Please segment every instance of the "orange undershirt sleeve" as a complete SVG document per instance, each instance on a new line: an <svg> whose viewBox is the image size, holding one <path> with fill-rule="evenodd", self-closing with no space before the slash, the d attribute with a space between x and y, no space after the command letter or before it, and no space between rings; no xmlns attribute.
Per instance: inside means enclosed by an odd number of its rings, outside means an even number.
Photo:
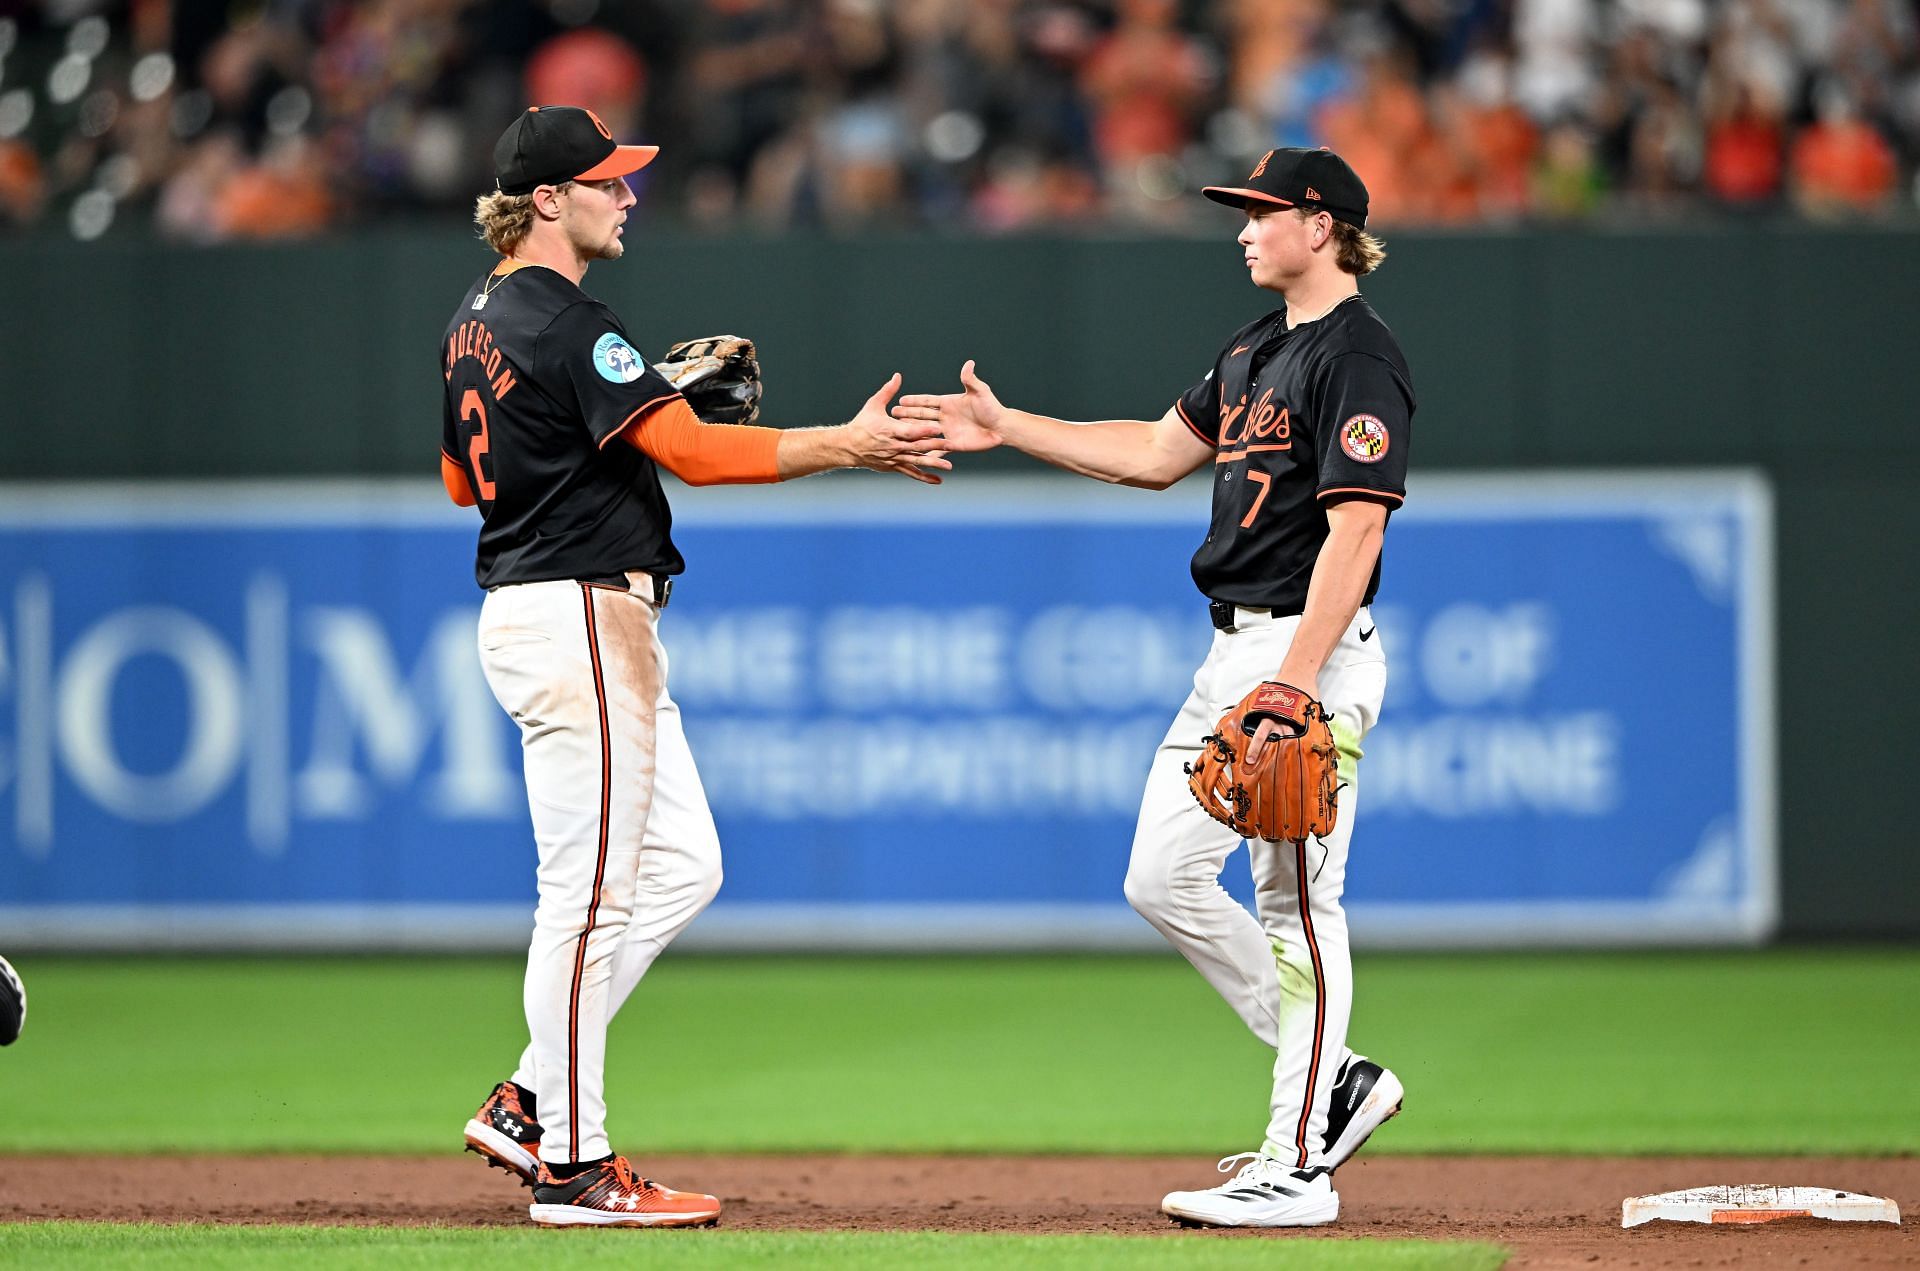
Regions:
<svg viewBox="0 0 1920 1271"><path fill-rule="evenodd" d="M455 504L465 507L475 506L477 502L465 470L449 456L442 452L441 459L441 474L445 488L449 497Z"/></svg>
<svg viewBox="0 0 1920 1271"><path fill-rule="evenodd" d="M777 452L781 430L764 427L705 423L699 420L685 400L675 397L629 421L619 434L627 443L646 454L689 485L758 484L780 481Z"/></svg>

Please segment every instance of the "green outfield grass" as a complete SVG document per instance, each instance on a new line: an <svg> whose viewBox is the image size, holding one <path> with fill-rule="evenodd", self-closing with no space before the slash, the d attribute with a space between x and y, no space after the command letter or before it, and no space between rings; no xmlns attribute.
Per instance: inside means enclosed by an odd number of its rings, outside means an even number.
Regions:
<svg viewBox="0 0 1920 1271"><path fill-rule="evenodd" d="M699 958L667 956L615 1024L609 1067L614 1139L628 1151L907 1150L1229 1153L1256 1145L1265 1117L1267 1056L1191 969L1171 956L1108 958ZM1409 1090L1408 1113L1382 1131L1368 1151L1896 1153L1920 1148L1920 1086L1909 1075L1920 1048L1920 950L1902 949L1658 955L1377 956L1361 959L1353 1041L1400 1072ZM149 1150L456 1151L460 1126L493 1082L507 1073L523 1040L519 965L507 959L24 959L32 1009L23 1041L0 1054L0 1151Z"/></svg>
<svg viewBox="0 0 1920 1271"><path fill-rule="evenodd" d="M664 1268L759 1267L1036 1269L1100 1267L1105 1271L1274 1267L1278 1253L1272 1241L1184 1238L968 1236L927 1233L808 1233L572 1231L173 1226L60 1223L0 1225L0 1266L46 1266L58 1259L148 1269L331 1267L465 1268L509 1263L551 1271L635 1263ZM1490 1271L1503 1263L1503 1250L1484 1244L1286 1239L1284 1265L1291 1271Z"/></svg>

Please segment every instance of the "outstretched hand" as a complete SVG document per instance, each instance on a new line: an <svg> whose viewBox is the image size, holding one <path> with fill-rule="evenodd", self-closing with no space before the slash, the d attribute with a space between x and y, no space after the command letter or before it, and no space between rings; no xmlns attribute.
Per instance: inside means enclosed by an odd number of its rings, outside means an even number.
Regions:
<svg viewBox="0 0 1920 1271"><path fill-rule="evenodd" d="M960 375L963 392L943 395L917 394L903 396L892 411L896 419L932 423L944 438L944 449L950 452L971 452L989 450L1003 443L1000 428L1005 409L986 382L975 375L975 361L970 359L963 365Z"/></svg>
<svg viewBox="0 0 1920 1271"><path fill-rule="evenodd" d="M951 447L943 440L939 426L889 414L888 407L903 381L897 371L866 403L846 427L851 465L883 472L895 472L930 485L942 483L935 470L951 470L952 464L944 456Z"/></svg>

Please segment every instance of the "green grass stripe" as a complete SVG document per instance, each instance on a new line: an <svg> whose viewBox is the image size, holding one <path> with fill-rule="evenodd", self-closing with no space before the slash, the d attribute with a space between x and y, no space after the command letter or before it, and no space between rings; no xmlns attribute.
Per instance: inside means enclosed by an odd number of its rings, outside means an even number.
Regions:
<svg viewBox="0 0 1920 1271"><path fill-rule="evenodd" d="M1492 1271L1504 1262L1504 1251L1484 1244L1329 1239L1277 1234L1266 1238L1217 1238L1201 1234L1159 1237L961 1235L937 1233L840 1233L616 1230L600 1231L481 1230L429 1228L266 1227L37 1223L0 1226L0 1266L42 1267L57 1259L166 1271L170 1269L309 1267L468 1268L477 1265L539 1266L543 1271L631 1264L640 1257L648 1267L1026 1268L1272 1268L1280 1256L1289 1271L1339 1271L1378 1267L1392 1271Z"/></svg>
<svg viewBox="0 0 1920 1271"><path fill-rule="evenodd" d="M624 1151L1053 1151L1222 1154L1256 1145L1266 1119L1270 1055L1178 957L866 958L668 957L650 975L611 1030L608 1082L614 1140ZM1910 1008L1920 949L1732 953L1362 957L1358 969L1352 1041L1399 1072L1409 1090L1408 1112L1381 1132L1369 1152L1890 1153L1920 1149L1920 1085L1907 1077L1920 1046L1920 1013ZM0 1056L10 1115L0 1121L0 1151L170 1150L435 1152L457 1150L459 1127L524 1044L519 964L511 959L19 959L32 999L26 1036Z"/></svg>

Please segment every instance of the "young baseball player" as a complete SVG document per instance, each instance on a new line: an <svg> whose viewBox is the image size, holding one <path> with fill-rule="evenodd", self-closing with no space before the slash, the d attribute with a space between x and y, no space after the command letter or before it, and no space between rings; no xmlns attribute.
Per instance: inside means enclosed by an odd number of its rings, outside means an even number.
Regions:
<svg viewBox="0 0 1920 1271"><path fill-rule="evenodd" d="M1307 1226L1334 1222L1339 1210L1331 1175L1402 1102L1395 1074L1346 1048L1353 982L1342 894L1355 805L1354 769L1386 688L1386 658L1367 607L1378 588L1381 543L1390 512L1403 501L1414 399L1408 368L1392 335L1357 289L1385 255L1365 230L1368 192L1350 166L1327 150L1276 150L1262 158L1244 187L1208 187L1206 197L1246 212L1238 239L1252 283L1282 296L1283 307L1234 333L1207 372L1158 419L1071 423L1005 407L967 361L957 395L906 395L894 412L901 419L938 423L952 452L1010 445L1051 464L1106 481L1162 490L1203 467L1212 471L1213 507L1210 529L1192 560L1193 581L1207 598L1216 635L1190 694L1154 757L1124 888L1130 903L1172 943L1276 1052L1269 1120L1258 1150L1222 1160L1221 1171L1242 1165L1231 1181L1210 1190L1169 1194L1162 1209L1177 1220L1216 1226ZM1197 803L1185 775L1224 713L1239 721L1248 702L1315 700L1330 717L1343 788L1332 832L1298 842L1249 840L1258 919L1228 897L1217 878L1241 836ZM1248 765L1281 733L1282 720L1269 714L1246 743Z"/></svg>
<svg viewBox="0 0 1920 1271"><path fill-rule="evenodd" d="M523 994L531 1045L466 1126L466 1145L533 1187L532 1220L543 1225L685 1226L713 1223L721 1206L714 1196L676 1191L639 1176L607 1141L603 1067L607 1025L661 950L712 900L721 882L720 845L668 681L656 623L684 563L674 544L660 467L693 484L773 482L836 468L865 467L938 483L937 426L893 420L885 410L900 382L894 375L848 424L791 431L703 422L680 391L641 355L614 313L580 289L590 263L624 255L623 226L635 198L624 179L655 157L655 147L622 146L589 110L536 106L511 123L494 149L498 190L479 199L475 219L500 261L465 293L444 335L442 475L451 499L481 511L476 579L487 591L477 634L486 677L499 702L520 727L538 862L538 901Z"/></svg>

